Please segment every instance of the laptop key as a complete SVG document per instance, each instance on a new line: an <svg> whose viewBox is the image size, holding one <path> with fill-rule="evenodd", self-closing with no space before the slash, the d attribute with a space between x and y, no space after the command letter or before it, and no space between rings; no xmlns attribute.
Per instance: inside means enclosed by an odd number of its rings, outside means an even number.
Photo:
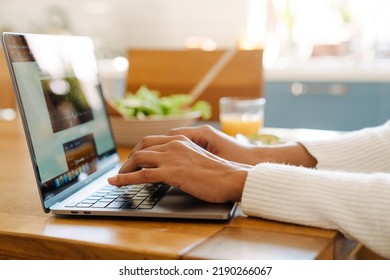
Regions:
<svg viewBox="0 0 390 280"><path fill-rule="evenodd" d="M104 208L111 202L104 202L98 201L100 202L97 202L90 207L92 208Z"/></svg>
<svg viewBox="0 0 390 280"><path fill-rule="evenodd" d="M142 199L142 200L150 196L150 194L138 194L133 198L136 199Z"/></svg>
<svg viewBox="0 0 390 280"><path fill-rule="evenodd" d="M120 198L124 198L129 200L130 199L134 197L136 195L134 194L124 194L119 197Z"/></svg>
<svg viewBox="0 0 390 280"><path fill-rule="evenodd" d="M156 204L160 201L162 197L150 197L146 199L145 200L143 203L143 204L148 203L152 204Z"/></svg>
<svg viewBox="0 0 390 280"><path fill-rule="evenodd" d="M105 195L104 198L108 198L109 200L109 198L114 199L118 197L120 195L115 195L107 194L109 195Z"/></svg>
<svg viewBox="0 0 390 280"><path fill-rule="evenodd" d="M121 201L119 202L115 201L106 206L106 208L111 208L118 209L122 207L122 206L128 202L124 201Z"/></svg>
<svg viewBox="0 0 390 280"><path fill-rule="evenodd" d="M100 202L105 202L109 203L113 201L115 199L107 198L103 198L98 201Z"/></svg>
<svg viewBox="0 0 390 280"><path fill-rule="evenodd" d="M80 202L69 202L69 203L64 206L66 207L74 207Z"/></svg>
<svg viewBox="0 0 390 280"><path fill-rule="evenodd" d="M126 187L128 191L138 191L144 188L144 185L130 185Z"/></svg>
<svg viewBox="0 0 390 280"><path fill-rule="evenodd" d="M115 199L114 202L126 202L130 200L131 199L123 197L119 197Z"/></svg>
<svg viewBox="0 0 390 280"><path fill-rule="evenodd" d="M143 201L141 200L132 199L123 206L122 209L135 209L139 206L138 205Z"/></svg>
<svg viewBox="0 0 390 280"><path fill-rule="evenodd" d="M85 199L99 199L103 197L105 195L98 195L94 194L90 196Z"/></svg>
<svg viewBox="0 0 390 280"><path fill-rule="evenodd" d="M82 202L76 205L77 208L88 208L92 206L94 204L90 203L84 203Z"/></svg>
<svg viewBox="0 0 390 280"><path fill-rule="evenodd" d="M112 191L108 194L111 195L120 195L124 193L126 191Z"/></svg>
<svg viewBox="0 0 390 280"><path fill-rule="evenodd" d="M125 192L125 193L121 195L124 196L133 196L137 194L139 192L137 191L127 191L129 192Z"/></svg>
<svg viewBox="0 0 390 280"><path fill-rule="evenodd" d="M92 195L103 196L107 194L111 192L109 190L105 191L100 191L100 190L96 192Z"/></svg>
<svg viewBox="0 0 390 280"><path fill-rule="evenodd" d="M95 203L100 199L92 199L88 198L84 200L83 199L82 203L90 203L91 204Z"/></svg>
<svg viewBox="0 0 390 280"><path fill-rule="evenodd" d="M161 193L165 193L169 190L170 186L168 185L162 184L157 185L159 186L159 187L156 192Z"/></svg>

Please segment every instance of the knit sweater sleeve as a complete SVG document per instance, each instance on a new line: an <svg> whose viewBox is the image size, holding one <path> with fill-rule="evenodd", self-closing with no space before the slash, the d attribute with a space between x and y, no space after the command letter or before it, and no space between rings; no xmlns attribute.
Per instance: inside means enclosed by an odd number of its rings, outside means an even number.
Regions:
<svg viewBox="0 0 390 280"><path fill-rule="evenodd" d="M350 171L357 172L390 172L390 121L389 121L381 126L363 129L358 131L347 133L337 138L320 141L300 141L306 148L318 161L317 169L329 169Z"/></svg>
<svg viewBox="0 0 390 280"><path fill-rule="evenodd" d="M356 239L375 252L390 259L390 148L386 142L390 142L390 122L381 127L366 129L361 131L350 133L333 140L304 143L309 151L318 160L318 168L314 169L269 163L262 163L254 167L248 174L242 197L242 208L245 214L270 219L281 221L338 230L350 238Z"/></svg>

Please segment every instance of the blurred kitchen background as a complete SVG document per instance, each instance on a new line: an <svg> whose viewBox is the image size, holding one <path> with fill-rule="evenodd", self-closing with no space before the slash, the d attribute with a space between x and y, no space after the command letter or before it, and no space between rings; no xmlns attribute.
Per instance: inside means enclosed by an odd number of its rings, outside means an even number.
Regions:
<svg viewBox="0 0 390 280"><path fill-rule="evenodd" d="M201 48L205 50L226 49L237 46L243 49L263 48L264 86L263 95L267 98L266 125L271 126L350 130L381 123L390 118L390 1L382 0L155 0L0 0L0 31L15 31L20 32L78 34L91 36L95 43L97 56L102 65L118 57L126 58L127 49L168 49ZM121 69L126 68L126 63L122 60Z"/></svg>
<svg viewBox="0 0 390 280"><path fill-rule="evenodd" d="M390 51L390 16L390 2L385 0L197 0L33 0L0 0L0 31L9 31L48 33L62 33L83 34L92 36L101 54L111 55L124 52L128 47L143 48L180 48L191 45L191 39L203 39L204 47L209 49L229 47L239 43L246 47L252 47L256 44L273 47L266 62L271 64L278 58L291 58L308 59L312 56L331 55L348 56L358 61L370 61L374 59L388 56Z"/></svg>

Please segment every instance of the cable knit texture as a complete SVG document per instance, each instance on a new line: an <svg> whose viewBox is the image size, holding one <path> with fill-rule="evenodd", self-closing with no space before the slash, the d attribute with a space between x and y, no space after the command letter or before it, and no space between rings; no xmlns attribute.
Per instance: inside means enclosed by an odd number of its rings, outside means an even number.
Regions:
<svg viewBox="0 0 390 280"><path fill-rule="evenodd" d="M390 121L383 126L371 128L345 134L332 140L301 142L318 161L316 169L269 163L261 163L254 167L248 174L242 198L242 207L245 214L270 219L299 224L338 230L350 238L358 240L370 249L386 258L390 258Z"/></svg>

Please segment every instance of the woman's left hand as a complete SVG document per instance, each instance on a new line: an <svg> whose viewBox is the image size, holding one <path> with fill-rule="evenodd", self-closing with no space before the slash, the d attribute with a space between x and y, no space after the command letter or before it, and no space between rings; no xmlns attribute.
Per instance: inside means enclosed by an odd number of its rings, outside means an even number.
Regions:
<svg viewBox="0 0 390 280"><path fill-rule="evenodd" d="M154 136L154 145L133 152L121 168L119 174L108 179L109 184L120 186L130 184L153 183L161 182L178 188L204 201L220 203L225 202L240 201L247 174L251 166L228 161L214 155L200 147L184 136L178 135L176 136Z"/></svg>

